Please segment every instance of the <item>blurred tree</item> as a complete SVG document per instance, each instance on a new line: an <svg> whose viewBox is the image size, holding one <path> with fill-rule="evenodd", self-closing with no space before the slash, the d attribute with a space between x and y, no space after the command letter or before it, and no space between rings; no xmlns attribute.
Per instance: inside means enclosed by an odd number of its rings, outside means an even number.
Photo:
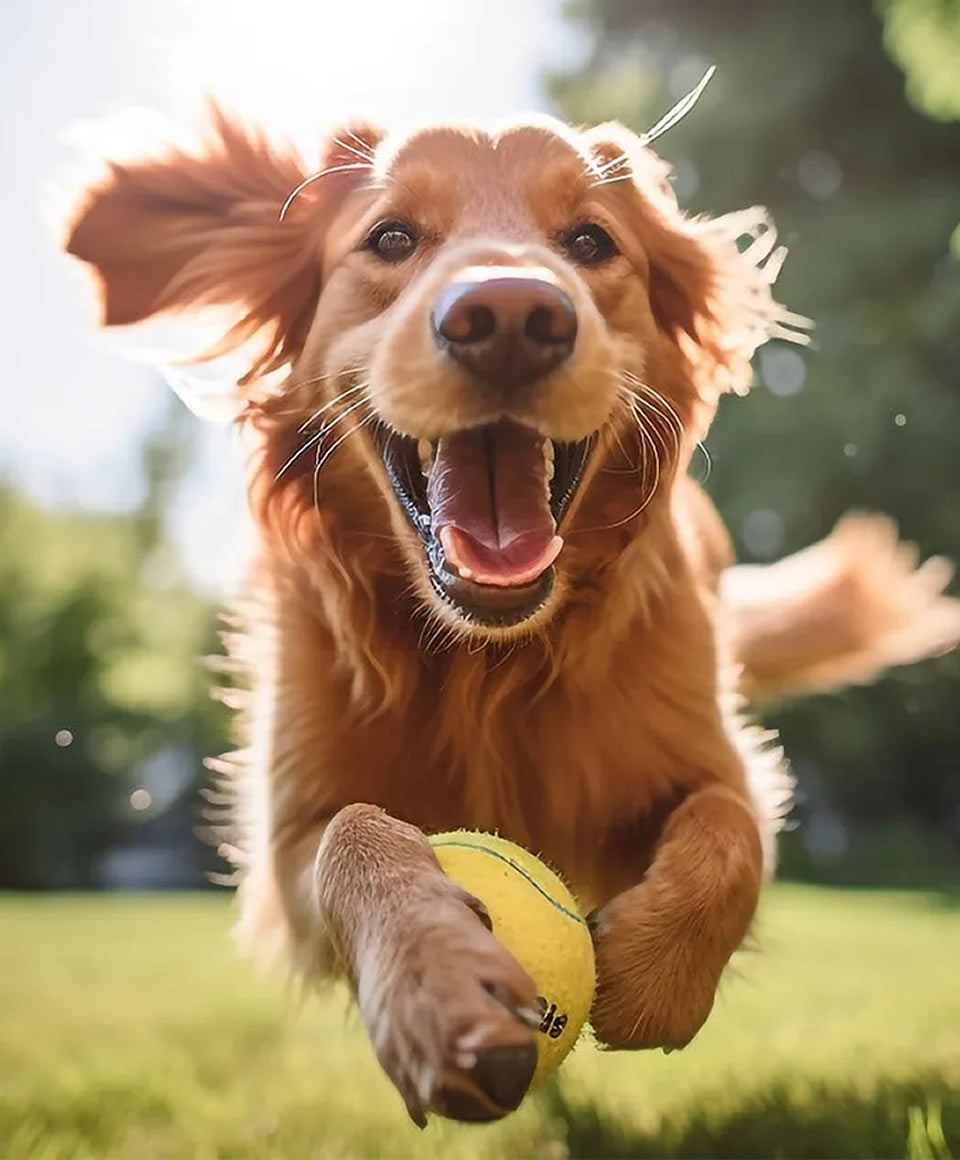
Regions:
<svg viewBox="0 0 960 1160"><path fill-rule="evenodd" d="M200 819L195 787L201 771L201 755L221 746L221 715L207 694L208 678L197 658L216 649L214 610L186 586L165 536L161 512L186 447L174 403L168 417L143 450L147 497L136 511L117 515L44 510L8 486L0 486L0 540L6 548L0 560L0 886L23 888L95 885L105 851L128 839L159 810L174 812L174 837L198 866L206 857L192 833ZM187 776L169 792L142 788L144 764L161 752L178 753Z"/></svg>
<svg viewBox="0 0 960 1160"><path fill-rule="evenodd" d="M642 131L696 83L709 63L719 68L696 110L654 146L674 165L679 200L693 211L718 213L756 202L769 207L791 252L778 286L780 300L816 321L812 351L773 343L758 355L758 385L747 399L726 399L708 443L714 465L708 483L746 558L762 559L801 547L822 535L850 507L888 511L924 550L960 558L960 392L960 264L949 255L949 238L957 219L960 128L927 119L906 100L903 77L885 52L883 23L869 0L811 4L803 0L710 0L580 0L568 9L585 33L587 54L580 67L551 79L552 92L564 115L576 121L620 120ZM825 807L866 824L909 817L960 843L960 715L960 659L956 655L895 673L877 687L846 692L841 706L807 702L780 712L777 719L811 805ZM944 74L935 92L943 103L948 82L960 91L957 5L940 0L891 0L891 37L915 60L921 41L902 32L909 8L926 22L936 10L950 10L937 35L953 37L953 47L935 43Z"/></svg>
<svg viewBox="0 0 960 1160"><path fill-rule="evenodd" d="M960 118L960 70L957 66L960 47L960 4L955 0L880 0L879 9L884 21L886 42L891 55L903 67L908 79L907 93L913 103L933 116L944 120Z"/></svg>
<svg viewBox="0 0 960 1160"><path fill-rule="evenodd" d="M960 120L960 4L955 0L880 0L879 8L884 20L886 44L891 55L901 66L907 76L907 93L912 102L930 115L941 120ZM960 224L953 233L952 248L954 256L960 260Z"/></svg>

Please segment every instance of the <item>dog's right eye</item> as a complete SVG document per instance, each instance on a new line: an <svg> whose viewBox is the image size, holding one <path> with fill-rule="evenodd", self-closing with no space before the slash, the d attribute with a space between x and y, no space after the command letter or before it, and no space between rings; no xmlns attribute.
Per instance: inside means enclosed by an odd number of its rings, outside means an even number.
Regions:
<svg viewBox="0 0 960 1160"><path fill-rule="evenodd" d="M569 257L575 262L584 266L595 266L614 256L619 252L615 243L607 231L595 223L585 222L571 229L561 241Z"/></svg>
<svg viewBox="0 0 960 1160"><path fill-rule="evenodd" d="M368 236L364 246L383 260L390 262L399 262L410 256L416 248L419 239L415 230L406 223L399 221L386 221L375 226Z"/></svg>

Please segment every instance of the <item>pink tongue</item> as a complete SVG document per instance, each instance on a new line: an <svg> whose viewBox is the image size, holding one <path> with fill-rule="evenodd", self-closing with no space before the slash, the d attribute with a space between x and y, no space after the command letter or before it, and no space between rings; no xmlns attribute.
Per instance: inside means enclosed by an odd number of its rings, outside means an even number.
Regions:
<svg viewBox="0 0 960 1160"><path fill-rule="evenodd" d="M492 427L460 432L439 441L427 488L433 532L442 544L448 567L454 572L478 583L509 587L532 582L548 568L561 549L546 494L546 476L542 436L524 426L504 421Z"/></svg>

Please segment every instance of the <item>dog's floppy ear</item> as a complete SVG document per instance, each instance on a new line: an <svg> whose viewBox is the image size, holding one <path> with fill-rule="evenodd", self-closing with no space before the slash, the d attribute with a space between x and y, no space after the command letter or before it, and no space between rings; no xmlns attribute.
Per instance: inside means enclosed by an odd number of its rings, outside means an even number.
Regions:
<svg viewBox="0 0 960 1160"><path fill-rule="evenodd" d="M602 182L623 183L626 193L636 200L629 222L648 263L650 305L655 321L679 352L688 377L701 401L711 406L725 390L744 394L752 382L751 360L756 350L771 337L806 342L807 320L787 311L775 301L772 286L787 251L777 244L776 231L763 209L753 208L714 219L687 216L680 210L669 179L671 168L623 126L607 123L587 132L586 138Z"/></svg>
<svg viewBox="0 0 960 1160"><path fill-rule="evenodd" d="M379 134L368 127L333 137L315 175L292 149L277 149L212 105L208 137L198 146L167 145L145 153L141 144L131 159L111 158L97 179L88 183L71 218L65 249L95 270L100 290L103 326L116 327L200 311L207 319L205 348L176 352L198 360L242 351L243 361L235 370L234 383L248 384L280 369L296 357L305 338L320 290L321 252L325 229L351 191L370 181Z"/></svg>

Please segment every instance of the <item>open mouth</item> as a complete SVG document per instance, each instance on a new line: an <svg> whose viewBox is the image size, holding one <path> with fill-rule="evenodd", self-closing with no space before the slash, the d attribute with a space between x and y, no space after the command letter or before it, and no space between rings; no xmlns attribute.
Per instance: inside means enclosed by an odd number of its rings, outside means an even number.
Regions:
<svg viewBox="0 0 960 1160"><path fill-rule="evenodd" d="M415 440L380 428L375 436L393 491L424 544L431 582L436 592L466 620L487 625L510 626L531 617L548 600L555 578L554 563L564 544L557 530L582 477L592 440L569 443L553 442L525 425L505 420L498 423L457 432L435 441Z"/></svg>

